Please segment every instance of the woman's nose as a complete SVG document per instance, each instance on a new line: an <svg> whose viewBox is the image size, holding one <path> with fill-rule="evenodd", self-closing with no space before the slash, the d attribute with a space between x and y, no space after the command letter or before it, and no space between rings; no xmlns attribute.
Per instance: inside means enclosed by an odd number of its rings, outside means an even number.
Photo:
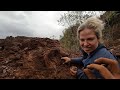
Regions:
<svg viewBox="0 0 120 90"><path fill-rule="evenodd" d="M84 43L84 46L90 45L89 44L86 40Z"/></svg>

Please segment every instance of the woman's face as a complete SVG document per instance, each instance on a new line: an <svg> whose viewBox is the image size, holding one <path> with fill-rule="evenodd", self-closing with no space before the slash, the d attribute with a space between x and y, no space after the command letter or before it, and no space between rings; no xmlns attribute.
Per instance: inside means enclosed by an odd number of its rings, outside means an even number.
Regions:
<svg viewBox="0 0 120 90"><path fill-rule="evenodd" d="M99 41L99 40L95 34L95 32L93 30L85 28L84 30L80 32L80 38L79 36L80 40L80 45L83 50L88 54L93 51L98 47Z"/></svg>

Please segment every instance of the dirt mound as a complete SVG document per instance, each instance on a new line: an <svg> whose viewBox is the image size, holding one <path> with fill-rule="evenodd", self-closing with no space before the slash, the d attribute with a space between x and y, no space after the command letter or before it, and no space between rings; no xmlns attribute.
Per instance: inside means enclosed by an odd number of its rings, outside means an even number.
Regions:
<svg viewBox="0 0 120 90"><path fill-rule="evenodd" d="M64 56L74 57L79 56L79 53L72 52L64 50L60 45L59 41L57 40L52 40L48 38L41 38L25 37L21 36L15 37L10 36L5 39L0 39L0 79L73 79L76 77L71 76L69 72L69 69L70 65L66 65L62 63L65 62L61 60L61 57Z"/></svg>

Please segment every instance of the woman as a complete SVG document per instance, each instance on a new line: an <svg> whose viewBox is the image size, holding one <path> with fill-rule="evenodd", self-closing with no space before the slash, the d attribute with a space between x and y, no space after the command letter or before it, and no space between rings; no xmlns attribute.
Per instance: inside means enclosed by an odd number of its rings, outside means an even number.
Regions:
<svg viewBox="0 0 120 90"><path fill-rule="evenodd" d="M101 43L103 43L102 40L102 31L104 28L104 23L99 19L95 17L92 17L88 18L85 22L80 25L80 27L78 27L78 31L77 33L80 44L81 50L83 54L84 55L79 58L75 58L63 57L60 59L64 59L66 64L67 63L69 62L72 63L76 63L80 65L83 65L83 68L86 68L86 66L92 63L94 63L94 60L99 58L102 57L111 59L116 60L116 56L115 58L113 54L112 56L112 53L108 51L104 45ZM70 71L72 75L76 75L78 79L88 79L88 78L85 74L82 69L77 68L76 70L75 67L71 67L73 68L70 68ZM99 78L103 78L96 70L92 70L92 71L98 79Z"/></svg>

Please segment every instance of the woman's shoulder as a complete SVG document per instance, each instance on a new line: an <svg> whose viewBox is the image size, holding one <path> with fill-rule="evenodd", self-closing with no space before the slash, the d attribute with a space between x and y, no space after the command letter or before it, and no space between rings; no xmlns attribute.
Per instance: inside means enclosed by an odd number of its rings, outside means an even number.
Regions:
<svg viewBox="0 0 120 90"><path fill-rule="evenodd" d="M102 48L95 54L101 57L107 57L105 58L115 59L114 55L108 50L106 48Z"/></svg>

